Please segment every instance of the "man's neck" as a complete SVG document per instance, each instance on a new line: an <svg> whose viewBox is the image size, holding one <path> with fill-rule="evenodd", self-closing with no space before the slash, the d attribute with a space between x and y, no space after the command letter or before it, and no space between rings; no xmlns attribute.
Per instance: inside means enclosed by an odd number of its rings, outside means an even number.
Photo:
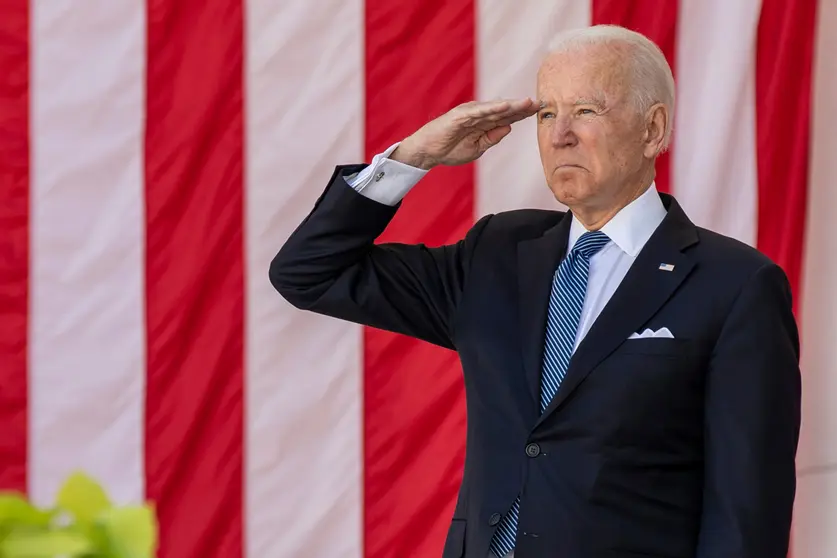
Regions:
<svg viewBox="0 0 837 558"><path fill-rule="evenodd" d="M588 231L594 231L599 230L605 225L620 211L639 197L650 187L654 180L653 172L650 177L645 177L641 180L637 181L635 186L620 189L620 194L616 201L612 200L604 207L591 206L583 207L574 207L570 208L572 212L575 216Z"/></svg>

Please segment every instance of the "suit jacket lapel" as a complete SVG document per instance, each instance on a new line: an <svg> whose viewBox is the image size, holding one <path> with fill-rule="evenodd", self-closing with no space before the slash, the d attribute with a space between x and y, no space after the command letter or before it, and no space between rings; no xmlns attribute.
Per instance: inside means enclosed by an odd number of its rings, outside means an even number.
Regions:
<svg viewBox="0 0 837 558"><path fill-rule="evenodd" d="M518 268L519 310L524 366L530 389L535 405L535 412L539 410L541 371L549 297L553 279L553 275L566 251L572 215L568 211L559 222L538 238L522 240L518 245Z"/></svg>
<svg viewBox="0 0 837 558"><path fill-rule="evenodd" d="M673 198L663 195L663 199L668 210L668 214L640 253L611 299L598 317L571 359L567 373L555 397L540 418L538 424L558 408L566 400L593 369L633 333L638 330L662 307L693 269L694 261L682 250L698 241L696 229ZM661 263L674 265L673 271L660 270ZM541 331L539 339L542 354L544 332ZM542 307L548 305L548 293L543 298ZM538 362L538 381L540 377L540 362Z"/></svg>

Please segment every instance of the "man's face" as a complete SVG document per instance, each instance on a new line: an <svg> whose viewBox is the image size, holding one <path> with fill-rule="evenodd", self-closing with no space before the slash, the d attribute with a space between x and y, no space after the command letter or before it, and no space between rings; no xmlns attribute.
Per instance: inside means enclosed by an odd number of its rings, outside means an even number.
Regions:
<svg viewBox="0 0 837 558"><path fill-rule="evenodd" d="M606 207L621 196L625 188L635 188L649 162L644 156L644 119L631 103L629 79L615 47L591 46L575 52L551 55L544 61L538 75L538 97L546 106L537 114L539 151L548 185L558 201L570 207Z"/></svg>

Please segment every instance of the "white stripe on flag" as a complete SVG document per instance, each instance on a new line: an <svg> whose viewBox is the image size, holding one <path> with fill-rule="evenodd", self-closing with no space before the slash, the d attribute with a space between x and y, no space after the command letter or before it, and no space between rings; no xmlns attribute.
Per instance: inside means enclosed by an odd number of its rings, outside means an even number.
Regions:
<svg viewBox="0 0 837 558"><path fill-rule="evenodd" d="M118 501L139 501L143 496L143 391L144 387L142 118L143 114L145 7L143 0L40 0L32 3L33 30L32 133L32 244L30 368L30 491L37 502L51 501L60 482L71 470L82 469L99 478Z"/></svg>
<svg viewBox="0 0 837 558"><path fill-rule="evenodd" d="M246 555L251 556L362 556L362 424L361 327L295 310L275 293L268 282L268 265L279 247L312 208L337 162L355 162L363 160L363 3L359 0L332 0L312 11L306 0L290 0L279 4L270 0L254 0L247 3L247 163L246 178L247 221L246 452Z"/></svg>
<svg viewBox="0 0 837 558"><path fill-rule="evenodd" d="M591 21L591 0L556 0L546 4L540 0L525 0L515 3L502 0L482 0L478 3L477 22L477 99L485 99L536 96L536 78L539 65L552 37L559 31L588 26ZM478 217L489 213L525 207L562 209L547 186L538 151L535 119L531 118L513 125L513 132L499 145L482 156L477 164L476 213Z"/></svg>
<svg viewBox="0 0 837 558"><path fill-rule="evenodd" d="M756 241L758 196L755 112L755 50L760 0L681 0L678 21L677 50L677 97L673 147L672 192L695 223L754 245Z"/></svg>
<svg viewBox="0 0 837 558"><path fill-rule="evenodd" d="M837 509L837 409L833 397L837 392L837 376L834 365L837 360L837 346L834 342L837 323L837 231L833 212L837 205L837 80L832 53L837 52L837 3L824 0L819 3L817 37L813 80L814 98L812 124L811 158L805 255L803 274L801 314L803 392L803 421L798 458L799 480L794 523L793 558L816 558L837 556L837 532L834 528ZM793 107L787 107L788 115L793 113Z"/></svg>

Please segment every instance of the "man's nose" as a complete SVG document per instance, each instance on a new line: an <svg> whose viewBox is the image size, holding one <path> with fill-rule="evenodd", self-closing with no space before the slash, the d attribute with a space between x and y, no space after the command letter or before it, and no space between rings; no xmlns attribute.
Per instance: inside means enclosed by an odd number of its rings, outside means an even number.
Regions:
<svg viewBox="0 0 837 558"><path fill-rule="evenodd" d="M554 147L569 147L575 145L577 142L577 137L573 129L572 122L569 117L563 116L565 117L557 117L554 125L552 129L552 143Z"/></svg>

